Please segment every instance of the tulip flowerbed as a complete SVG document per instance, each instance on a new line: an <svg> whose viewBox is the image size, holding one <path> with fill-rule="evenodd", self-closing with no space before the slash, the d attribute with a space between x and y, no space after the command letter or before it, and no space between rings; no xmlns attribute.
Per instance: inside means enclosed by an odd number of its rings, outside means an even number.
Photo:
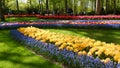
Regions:
<svg viewBox="0 0 120 68"><path fill-rule="evenodd" d="M120 19L120 15L102 15L88 16L44 16L38 15L37 18L42 19L87 19L87 20L91 19L95 20L93 19L108 19L106 20L111 19Z"/></svg>
<svg viewBox="0 0 120 68"><path fill-rule="evenodd" d="M6 19L8 17L36 17L40 19L88 19L86 20L93 19L108 19L106 20L111 19L120 19L120 15L99 15L87 16L88 15L82 16L70 16L62 15L58 16L56 15L44 16L37 14L24 14L20 15L5 15Z"/></svg>
<svg viewBox="0 0 120 68"><path fill-rule="evenodd" d="M17 40L29 46L34 50L44 55L49 57L50 58L62 63L66 65L70 68L119 68L120 66L120 45L119 45L112 43L108 43L94 40L94 39L73 36L60 34L53 32L52 32L45 30L33 27L29 27L25 28L20 28L16 30L11 30L11 35Z"/></svg>
<svg viewBox="0 0 120 68"><path fill-rule="evenodd" d="M25 26L29 26L44 27L76 27L89 28L89 27L92 28L112 28L119 29L120 27L120 21L118 20L109 20L111 21L107 20L69 20L65 21L63 20L61 21L53 21L49 22L51 21L47 22L46 21L42 22L20 22L8 23L4 23L0 24L0 29L9 28L16 28Z"/></svg>

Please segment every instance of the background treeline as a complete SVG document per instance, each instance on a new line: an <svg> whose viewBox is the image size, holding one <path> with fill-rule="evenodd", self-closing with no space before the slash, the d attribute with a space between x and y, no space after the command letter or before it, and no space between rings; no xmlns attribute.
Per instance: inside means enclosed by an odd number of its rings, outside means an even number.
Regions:
<svg viewBox="0 0 120 68"><path fill-rule="evenodd" d="M4 8L5 15L6 14L35 14L33 13L38 14L46 14L46 13L62 15L63 14L79 15L90 15L99 14L103 15L108 14L120 14L120 0L2 0L4 1L0 0L3 2L1 3Z"/></svg>

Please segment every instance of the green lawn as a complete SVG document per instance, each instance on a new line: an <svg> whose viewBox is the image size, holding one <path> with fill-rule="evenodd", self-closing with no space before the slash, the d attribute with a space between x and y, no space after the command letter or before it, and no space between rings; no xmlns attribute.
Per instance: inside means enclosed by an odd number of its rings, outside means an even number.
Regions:
<svg viewBox="0 0 120 68"><path fill-rule="evenodd" d="M36 17L8 17L10 18L6 18L5 21L6 22L33 22L38 21L36 22L43 21L51 21L55 20L56 21L58 19L52 19L54 20L50 19L39 19Z"/></svg>
<svg viewBox="0 0 120 68"><path fill-rule="evenodd" d="M62 29L46 29L48 30L59 33L63 34L72 35L78 36L87 37L94 39L103 41L109 43L114 42L112 43L120 44L120 30L113 30L109 29L111 30L96 29L78 29L70 28L72 29L68 28L64 28Z"/></svg>
<svg viewBox="0 0 120 68"><path fill-rule="evenodd" d="M0 30L0 68L63 68L59 65L56 65L53 63L49 61L42 57L35 54L31 51L24 47L24 45L21 45L17 43L10 37L9 30Z"/></svg>
<svg viewBox="0 0 120 68"><path fill-rule="evenodd" d="M6 22L16 22L29 21L34 21L39 20L35 17L9 17L11 18L6 18Z"/></svg>

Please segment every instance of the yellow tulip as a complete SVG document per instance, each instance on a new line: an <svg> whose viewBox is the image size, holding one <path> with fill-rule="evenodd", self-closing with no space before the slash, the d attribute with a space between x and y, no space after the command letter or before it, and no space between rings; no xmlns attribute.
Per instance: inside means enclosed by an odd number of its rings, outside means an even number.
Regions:
<svg viewBox="0 0 120 68"><path fill-rule="evenodd" d="M41 40L42 42L46 42L55 43L55 46L58 46L59 49L63 49L66 48L66 49L77 53L78 51L78 55L82 55L80 54L84 55L87 54L87 55L92 56L93 52L94 53L99 56L103 53L106 55L104 56L109 56L113 57L114 60L120 63L120 45L117 44L117 45L113 43L109 43L98 41L96 41L93 39L82 37L74 36L70 35L66 35L53 32L49 32L51 31L41 29L34 27L30 26L32 27L22 27L18 29L17 30L22 33L26 36L28 36L36 39L37 40ZM81 51L84 49L88 47L92 47L91 48L88 53L88 54L84 51ZM108 58L107 58L103 61L108 62Z"/></svg>
<svg viewBox="0 0 120 68"><path fill-rule="evenodd" d="M80 51L77 49L72 50L75 52L76 52Z"/></svg>
<svg viewBox="0 0 120 68"><path fill-rule="evenodd" d="M79 51L78 53L79 57L81 55L83 55L82 51Z"/></svg>
<svg viewBox="0 0 120 68"><path fill-rule="evenodd" d="M89 56L92 56L92 53L90 52L89 51L87 55Z"/></svg>

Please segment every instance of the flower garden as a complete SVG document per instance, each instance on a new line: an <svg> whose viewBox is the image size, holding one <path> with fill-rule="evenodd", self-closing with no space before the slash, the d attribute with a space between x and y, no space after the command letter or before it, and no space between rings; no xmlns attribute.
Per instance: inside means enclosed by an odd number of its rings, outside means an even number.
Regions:
<svg viewBox="0 0 120 68"><path fill-rule="evenodd" d="M34 49L35 47L38 51L38 52L50 57L51 58L59 62L61 62L68 66L68 67L75 68L79 68L83 67L88 68L95 68L93 67L100 68L115 68L113 67L119 68L120 58L120 45L117 45L113 43L108 43L94 40L94 39L79 37L66 35L60 34L53 32L52 32L45 30L33 27L25 27L27 28L22 27L16 30L12 30L11 33L12 35L15 39L20 41L23 42L29 46Z"/></svg>
<svg viewBox="0 0 120 68"><path fill-rule="evenodd" d="M100 19L108 19L106 20L111 19L120 19L120 15L96 15L92 16L94 15L90 16L85 15L87 16L76 16L62 15L57 16L59 15L47 15L47 16L36 14L30 14L32 15L28 14L24 14L22 15L5 15L5 17L36 17L42 19L40 18L45 19L74 19L72 20L76 19L74 20L79 19L77 20L82 19L86 19L86 20L90 19L94 19L92 20L97 19L99 20Z"/></svg>
<svg viewBox="0 0 120 68"><path fill-rule="evenodd" d="M7 23L8 22L4 23L1 23L0 25L0 29L9 28L17 28L23 26L29 26L44 27L55 27L53 26L60 27L76 27L89 28L89 27L92 28L110 28L119 29L120 27L120 21L118 20L57 20L59 21L55 20L56 21L52 20L50 21L43 21L29 22L13 22L9 23L11 22Z"/></svg>
<svg viewBox="0 0 120 68"><path fill-rule="evenodd" d="M120 68L120 0L67 0L0 0L0 68Z"/></svg>
<svg viewBox="0 0 120 68"><path fill-rule="evenodd" d="M0 23L0 29L4 30L8 29L10 30L10 34L14 40L20 41L18 42L22 44L23 44L37 53L44 56L49 57L49 59L55 60L57 62L61 63L69 68L119 68L120 66L120 45L118 44L112 43L108 43L104 41L96 40L88 37L84 37L71 35L66 35L61 33L53 32L43 29L46 28L75 28L79 29L83 28L90 29L102 29L107 31L106 29L120 30L120 21L118 20L40 20L36 21L38 20L31 22L8 22Z"/></svg>

